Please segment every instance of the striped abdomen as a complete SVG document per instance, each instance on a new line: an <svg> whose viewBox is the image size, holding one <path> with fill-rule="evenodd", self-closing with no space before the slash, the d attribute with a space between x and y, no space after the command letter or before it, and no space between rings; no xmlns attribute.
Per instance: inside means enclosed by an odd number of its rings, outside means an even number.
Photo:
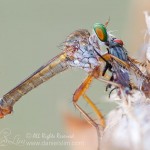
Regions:
<svg viewBox="0 0 150 150"><path fill-rule="evenodd" d="M2 117L7 114L11 112L13 110L11 110L14 103L17 101L24 95L33 89L49 79L55 75L67 69L68 67L66 60L66 54L64 53L61 54L55 57L46 64L41 67L35 72L22 82L6 94L3 97L0 101L0 117Z"/></svg>

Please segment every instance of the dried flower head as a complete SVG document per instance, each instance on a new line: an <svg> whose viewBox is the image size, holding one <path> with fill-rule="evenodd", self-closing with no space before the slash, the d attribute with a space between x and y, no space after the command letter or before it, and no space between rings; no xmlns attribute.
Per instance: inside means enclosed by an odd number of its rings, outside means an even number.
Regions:
<svg viewBox="0 0 150 150"><path fill-rule="evenodd" d="M102 150L149 150L150 132L150 114L149 116L150 108L150 83L144 82L143 83L142 88L143 92L141 91L134 90L132 91L132 95L126 95L125 97L120 99L115 95L113 93L113 100L117 100L118 104L118 107L114 110L109 113L107 117L106 127L104 130L101 141L101 145L100 145ZM150 68L150 17L148 13L149 12L144 12L146 20L146 22L148 30L148 37L149 39L147 43L146 58L145 63L140 65L146 70L145 74L149 77L149 73L148 69ZM119 99L119 103L118 100Z"/></svg>

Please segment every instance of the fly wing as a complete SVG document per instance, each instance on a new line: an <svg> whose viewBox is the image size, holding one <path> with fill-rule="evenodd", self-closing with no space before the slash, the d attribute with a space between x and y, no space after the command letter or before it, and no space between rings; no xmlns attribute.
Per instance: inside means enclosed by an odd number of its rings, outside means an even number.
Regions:
<svg viewBox="0 0 150 150"><path fill-rule="evenodd" d="M113 67L113 73L114 81L122 86L124 89L129 90L131 89L130 82L130 76L129 71L121 66L115 61L114 61L111 63Z"/></svg>

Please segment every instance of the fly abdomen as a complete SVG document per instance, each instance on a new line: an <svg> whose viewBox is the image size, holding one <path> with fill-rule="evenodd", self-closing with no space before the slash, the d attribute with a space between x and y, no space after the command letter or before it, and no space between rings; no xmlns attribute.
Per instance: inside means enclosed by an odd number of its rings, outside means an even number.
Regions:
<svg viewBox="0 0 150 150"><path fill-rule="evenodd" d="M6 94L3 97L0 101L0 117L2 117L7 114L11 112L12 107L16 101L17 101L24 95L33 89L49 79L55 75L67 69L68 67L68 65L66 59L66 55L63 53L55 57L46 64L41 67L26 79L10 91Z"/></svg>

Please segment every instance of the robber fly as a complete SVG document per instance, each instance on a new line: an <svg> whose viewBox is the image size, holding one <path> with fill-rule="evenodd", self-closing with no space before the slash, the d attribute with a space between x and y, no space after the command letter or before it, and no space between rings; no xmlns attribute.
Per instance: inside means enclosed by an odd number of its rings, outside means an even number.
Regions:
<svg viewBox="0 0 150 150"><path fill-rule="evenodd" d="M107 83L108 84L112 84L118 87L118 81L121 80L120 77L123 74L119 72L121 70L118 66L118 64L123 66L129 69L131 65L125 60L121 60L121 58L111 52L111 47L110 49L111 42L106 38L108 34L105 27L102 28L97 26L96 33L100 33L96 38L95 34L90 34L88 30L84 29L78 30L70 34L66 39L64 43L63 50L61 53L49 61L32 74L26 79L19 84L14 88L7 93L3 95L3 96L0 100L0 117L2 118L6 115L11 113L13 109L13 105L24 95L41 84L43 83L57 74L66 70L70 68L80 68L84 70L87 74L86 78L76 90L73 95L73 99L72 100L74 105L82 114L86 120L96 128L99 137L100 137L99 132L100 134L99 126L77 103L81 96L83 96L84 100L88 103L99 118L101 130L105 128L105 120L101 112L88 96L87 97L86 92L93 80L93 79L97 79ZM107 73L103 73L105 63L111 71L112 67L116 74L120 75L115 79L113 75L113 82L107 80L111 77ZM99 44L99 40L103 39L98 37L101 36L104 38L103 41L108 42L109 52L104 55L101 50L101 45ZM113 62L116 62L117 69L113 66ZM125 86L123 82L119 82L120 86Z"/></svg>

